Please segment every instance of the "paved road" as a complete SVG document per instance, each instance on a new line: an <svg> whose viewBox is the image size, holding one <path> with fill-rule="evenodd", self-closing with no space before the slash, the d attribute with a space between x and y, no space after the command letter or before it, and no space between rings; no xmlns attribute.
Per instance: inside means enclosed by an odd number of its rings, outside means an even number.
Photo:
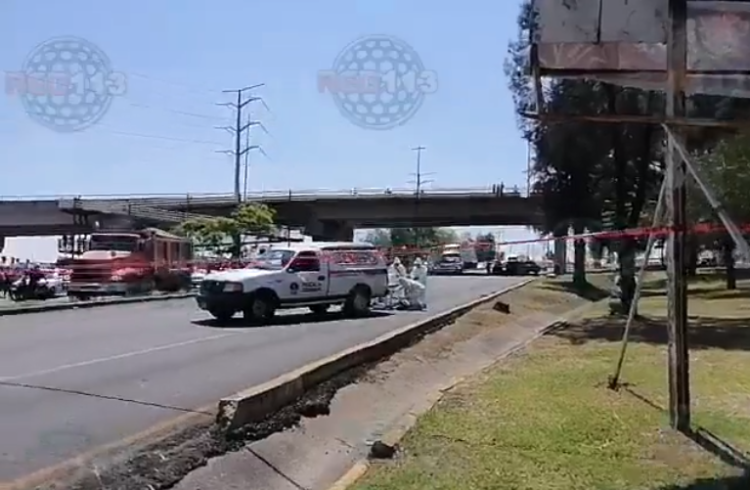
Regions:
<svg viewBox="0 0 750 490"><path fill-rule="evenodd" d="M425 313L405 312L363 320L344 320L333 315L318 323L300 312L282 313L275 325L259 328L243 328L240 322L219 329L190 300L111 306L88 310L74 310L0 318L0 481L5 481L63 461L85 450L126 437L189 410L208 405L227 395L267 380L308 363L422 318L516 283L522 279L475 275L460 277L435 277L430 279L428 294L429 311Z"/></svg>

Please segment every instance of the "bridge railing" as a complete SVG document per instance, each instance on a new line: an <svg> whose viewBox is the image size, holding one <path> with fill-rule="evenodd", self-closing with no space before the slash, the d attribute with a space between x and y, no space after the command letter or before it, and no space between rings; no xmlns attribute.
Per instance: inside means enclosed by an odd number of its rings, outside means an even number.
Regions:
<svg viewBox="0 0 750 490"><path fill-rule="evenodd" d="M110 194L88 195L0 195L0 201L77 200L99 200L133 202L133 203L162 205L172 203L176 204L193 202L202 204L234 202L236 197L229 193L171 193L157 194ZM252 201L266 201L336 199L407 197L416 195L414 188L352 188L350 189L317 189L267 190L248 193L246 199ZM513 186L494 185L484 187L436 188L424 189L419 196L426 198L437 196L443 197L448 196L462 197L467 196L527 196L526 189Z"/></svg>

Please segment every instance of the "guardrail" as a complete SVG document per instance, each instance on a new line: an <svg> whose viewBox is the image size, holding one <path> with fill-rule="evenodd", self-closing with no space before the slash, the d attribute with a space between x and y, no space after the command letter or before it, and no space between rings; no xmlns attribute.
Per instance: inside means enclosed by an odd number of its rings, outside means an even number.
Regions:
<svg viewBox="0 0 750 490"><path fill-rule="evenodd" d="M237 199L232 193L165 193L163 194L112 194L90 195L40 195L36 196L20 195L0 196L0 201L77 200L99 200L133 202L141 204L160 204L194 202L203 204L214 202L218 203L233 202ZM314 200L323 198L334 199L405 197L417 195L413 188L352 188L350 189L311 189L289 190L272 190L248 193L245 199L253 201ZM526 190L520 187L514 187L499 185L483 187L443 188L424 189L419 196L427 198L435 196L527 196Z"/></svg>
<svg viewBox="0 0 750 490"><path fill-rule="evenodd" d="M189 219L211 218L208 216L187 212L164 209L141 203L130 203L123 201L89 200L76 201L81 204L80 208L90 211L96 211L107 214L125 215L140 218L155 220L166 223L180 223Z"/></svg>

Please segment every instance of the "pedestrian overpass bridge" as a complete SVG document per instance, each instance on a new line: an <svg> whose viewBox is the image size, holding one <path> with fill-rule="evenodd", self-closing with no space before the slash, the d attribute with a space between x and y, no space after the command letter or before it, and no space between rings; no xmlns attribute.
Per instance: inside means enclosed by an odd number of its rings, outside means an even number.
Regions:
<svg viewBox="0 0 750 490"><path fill-rule="evenodd" d="M351 240L354 228L382 228L436 226L490 226L539 224L542 219L540 196L498 185L485 187L430 189L417 193L412 189L287 190L254 192L243 197L241 201L265 203L276 211L278 225L298 228L317 239ZM233 194L207 193L68 196L0 196L0 237L85 234L97 229L133 229L147 225L170 226L190 218L210 216L226 216L237 206L238 200Z"/></svg>

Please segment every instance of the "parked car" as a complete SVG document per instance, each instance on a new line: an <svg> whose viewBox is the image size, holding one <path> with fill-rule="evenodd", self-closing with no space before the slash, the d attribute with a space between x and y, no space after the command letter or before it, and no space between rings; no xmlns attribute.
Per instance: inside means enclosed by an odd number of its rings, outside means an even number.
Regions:
<svg viewBox="0 0 750 490"><path fill-rule="evenodd" d="M430 274L438 275L443 274L447 275L456 274L462 274L464 270L464 264L460 254L444 254L428 268Z"/></svg>
<svg viewBox="0 0 750 490"><path fill-rule="evenodd" d="M512 276L539 275L543 268L537 263L530 259L524 259L514 256L509 256L505 262L494 262L488 269L491 274Z"/></svg>
<svg viewBox="0 0 750 490"><path fill-rule="evenodd" d="M504 265L501 261L494 261L487 264L487 273L494 275L504 275L505 270Z"/></svg>
<svg viewBox="0 0 750 490"><path fill-rule="evenodd" d="M534 261L529 259L524 260L508 261L505 266L506 275L514 276L537 275L541 274L541 266Z"/></svg>

